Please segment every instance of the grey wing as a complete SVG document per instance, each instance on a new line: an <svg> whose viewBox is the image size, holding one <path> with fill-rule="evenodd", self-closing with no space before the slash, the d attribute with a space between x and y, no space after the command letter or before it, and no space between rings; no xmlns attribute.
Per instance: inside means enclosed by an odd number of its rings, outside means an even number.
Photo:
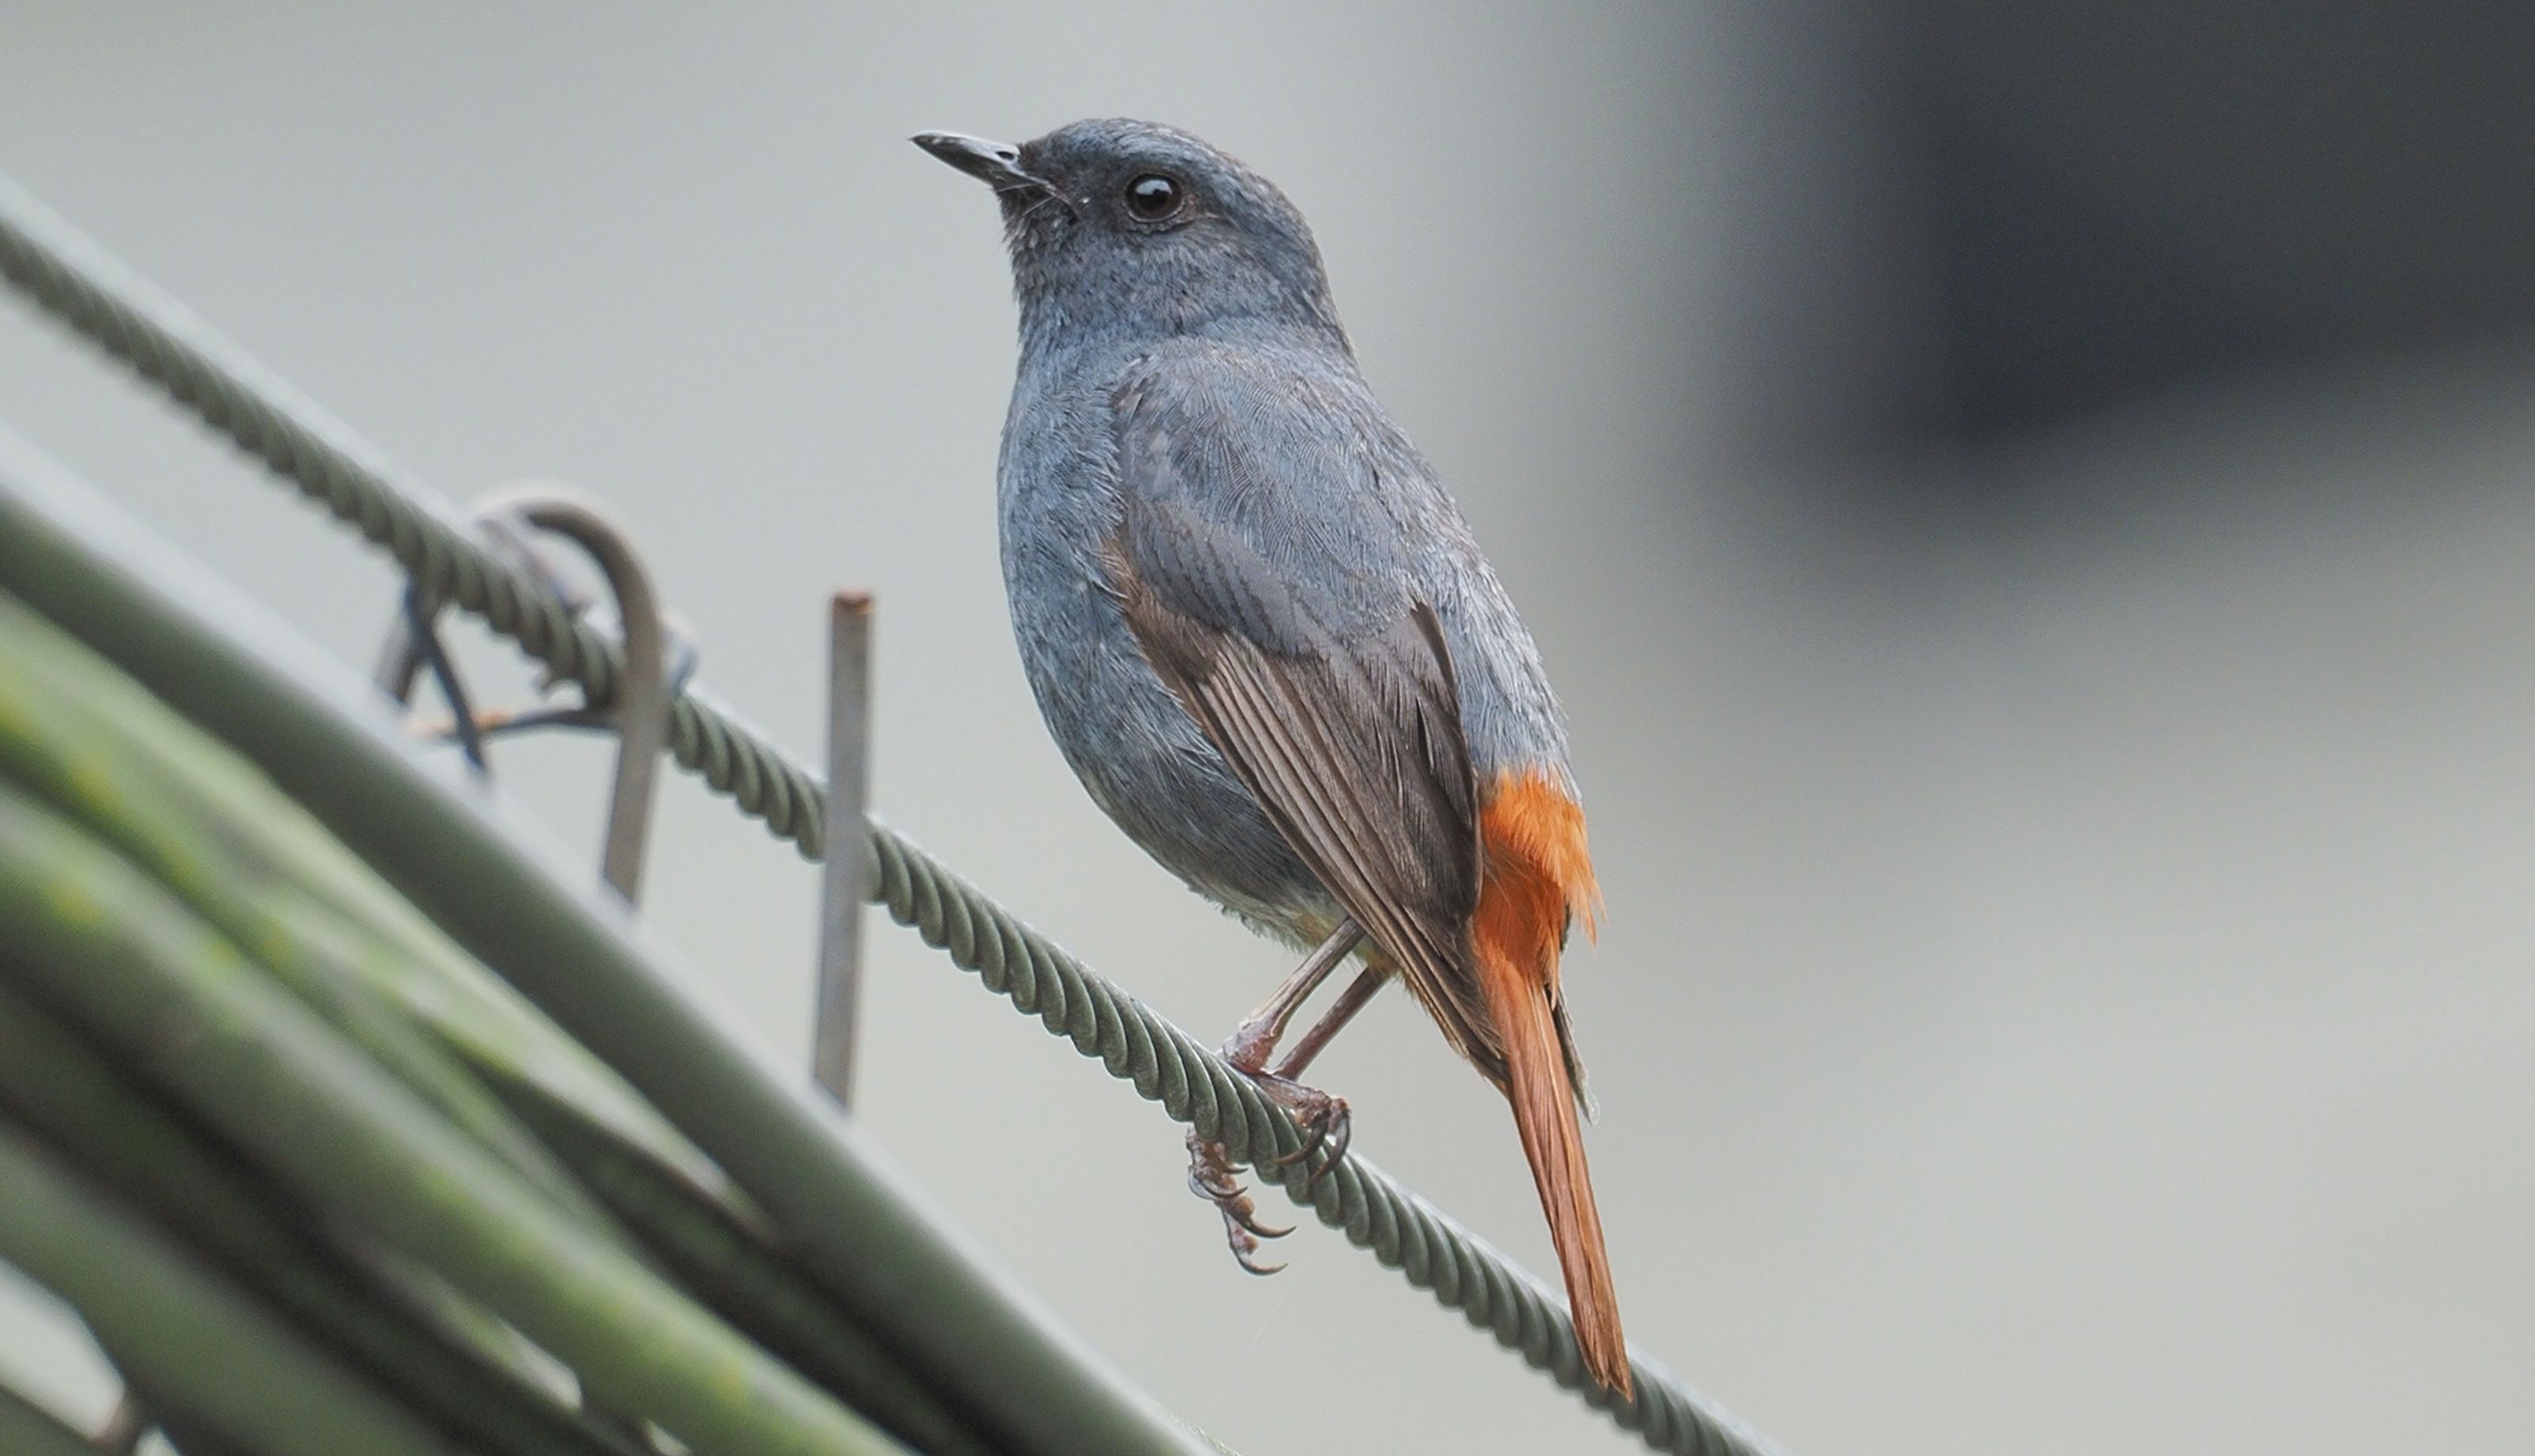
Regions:
<svg viewBox="0 0 2535 1456"><path fill-rule="evenodd" d="M1116 401L1123 511L1109 568L1127 621L1151 663L1323 886L1354 917L1434 1015L1455 1050L1502 1079L1500 1042L1469 970L1468 933L1480 881L1476 790L1450 653L1432 604L1415 599L1386 554L1399 547L1369 493L1379 486L1343 417L1276 418L1312 404L1292 395L1244 394L1238 410L1207 389L1149 377L1122 389Z"/></svg>

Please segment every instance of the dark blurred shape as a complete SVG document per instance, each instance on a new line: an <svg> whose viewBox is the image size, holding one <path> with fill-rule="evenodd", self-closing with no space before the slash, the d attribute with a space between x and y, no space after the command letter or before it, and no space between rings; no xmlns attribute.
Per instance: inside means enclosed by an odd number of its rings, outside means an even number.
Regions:
<svg viewBox="0 0 2535 1456"><path fill-rule="evenodd" d="M2006 433L2194 376L2319 351L2330 334L2329 308L2298 313L2257 307L2224 277L2222 250L2165 249L2085 179L2023 162L1998 131L1932 96L1919 133L1924 147L1921 200L1930 217L1928 269L1936 307L1931 310L1935 415L1915 422L1934 436L1973 440Z"/></svg>
<svg viewBox="0 0 2535 1456"><path fill-rule="evenodd" d="M1881 126L1850 159L1870 242L1847 260L1921 290L1892 313L1889 366L1863 374L1835 360L1799 361L1788 382L1865 384L1824 421L1821 402L1785 405L1843 436L1906 447L1989 441L2216 377L2352 352L2440 350L2535 335L2535 6L2444 0L2408 4L2004 3L1994 0L1869 0L1833 26L1809 29L1827 54L1816 74L1855 87L1864 123Z"/></svg>

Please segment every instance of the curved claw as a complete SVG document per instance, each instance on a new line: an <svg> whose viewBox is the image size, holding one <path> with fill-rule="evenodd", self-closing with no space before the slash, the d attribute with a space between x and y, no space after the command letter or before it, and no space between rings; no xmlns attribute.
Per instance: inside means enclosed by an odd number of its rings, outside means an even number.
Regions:
<svg viewBox="0 0 2535 1456"><path fill-rule="evenodd" d="M1236 1244L1233 1250L1236 1261L1245 1272L1258 1277L1271 1276L1282 1271L1287 1266L1282 1262L1265 1265L1255 1262L1252 1257L1255 1248L1247 1249Z"/></svg>
<svg viewBox="0 0 2535 1456"><path fill-rule="evenodd" d="M1317 1152L1327 1149L1327 1156L1319 1166L1311 1171L1305 1185L1307 1190L1344 1156L1350 1142L1352 1122L1351 1112L1344 1099L1331 1096L1303 1120L1305 1138L1301 1146L1294 1151L1270 1160L1271 1166L1282 1168L1302 1163Z"/></svg>
<svg viewBox="0 0 2535 1456"><path fill-rule="evenodd" d="M1350 1145L1352 1122L1350 1114L1342 1100L1338 1103L1333 1124L1327 1136L1328 1155L1318 1168L1311 1171L1305 1184L1306 1192L1344 1159Z"/></svg>
<svg viewBox="0 0 2535 1456"><path fill-rule="evenodd" d="M1264 1265L1257 1260L1261 1239L1280 1239L1293 1233L1293 1228L1262 1224L1247 1189L1235 1176L1233 1168L1220 1145L1205 1143L1192 1133L1189 1140L1191 1159L1187 1177L1188 1185L1194 1193L1213 1204L1224 1223L1226 1242L1237 1262L1248 1273L1263 1276L1281 1271L1283 1264Z"/></svg>
<svg viewBox="0 0 2535 1456"><path fill-rule="evenodd" d="M1217 1201L1241 1195L1244 1190L1228 1170L1210 1166L1204 1161L1193 1159L1187 1175L1188 1185L1194 1194L1209 1201Z"/></svg>
<svg viewBox="0 0 2535 1456"><path fill-rule="evenodd" d="M1304 1162L1326 1142L1329 1132L1327 1122L1321 1119L1306 1120L1303 1125L1304 1138L1300 1145L1292 1151L1274 1156L1267 1160L1270 1167L1285 1168Z"/></svg>
<svg viewBox="0 0 2535 1456"><path fill-rule="evenodd" d="M1286 1237L1294 1232L1294 1226L1275 1226L1263 1224L1257 1221L1255 1206L1245 1196L1239 1215L1241 1225L1246 1232L1263 1239L1274 1240Z"/></svg>
<svg viewBox="0 0 2535 1456"><path fill-rule="evenodd" d="M1228 1223L1247 1234L1267 1239L1280 1239L1293 1233L1293 1227L1278 1227L1259 1223L1254 1204L1243 1185L1227 1177L1217 1182L1203 1176L1194 1165L1188 1175L1188 1184L1193 1192L1215 1205Z"/></svg>

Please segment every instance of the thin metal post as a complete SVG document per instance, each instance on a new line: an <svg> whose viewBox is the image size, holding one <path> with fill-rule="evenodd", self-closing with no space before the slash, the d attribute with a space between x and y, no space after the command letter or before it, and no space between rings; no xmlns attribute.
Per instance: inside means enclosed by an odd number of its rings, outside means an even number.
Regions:
<svg viewBox="0 0 2535 1456"><path fill-rule="evenodd" d="M819 972L813 1058L814 1077L842 1106L850 1107L859 1001L859 930L862 908L871 894L868 832L865 812L868 766L872 598L865 592L837 592L831 603L830 690Z"/></svg>

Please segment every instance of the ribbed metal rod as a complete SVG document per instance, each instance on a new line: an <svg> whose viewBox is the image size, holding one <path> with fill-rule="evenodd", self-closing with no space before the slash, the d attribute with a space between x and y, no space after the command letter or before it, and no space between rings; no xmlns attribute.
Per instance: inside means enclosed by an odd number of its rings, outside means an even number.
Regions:
<svg viewBox="0 0 2535 1456"><path fill-rule="evenodd" d="M127 270L6 178L0 178L0 275L385 549L411 574L601 701L614 684L616 648L469 538L440 497L390 464L379 452ZM955 961L1206 1136L1222 1139L1237 1157L1300 1145L1294 1125L1207 1049L1095 974L904 838L875 820L870 828L879 899ZM1495 1338L1654 1449L1690 1456L1770 1452L1774 1447L1648 1358L1633 1353L1634 1402L1617 1403L1584 1374L1565 1308L1540 1281L1352 1153L1343 1165L1308 1187L1315 1214ZM670 747L679 762L813 858L819 854L823 796L815 777L700 686L689 685L673 706ZM1289 1194L1302 1187L1306 1164L1287 1169Z"/></svg>

